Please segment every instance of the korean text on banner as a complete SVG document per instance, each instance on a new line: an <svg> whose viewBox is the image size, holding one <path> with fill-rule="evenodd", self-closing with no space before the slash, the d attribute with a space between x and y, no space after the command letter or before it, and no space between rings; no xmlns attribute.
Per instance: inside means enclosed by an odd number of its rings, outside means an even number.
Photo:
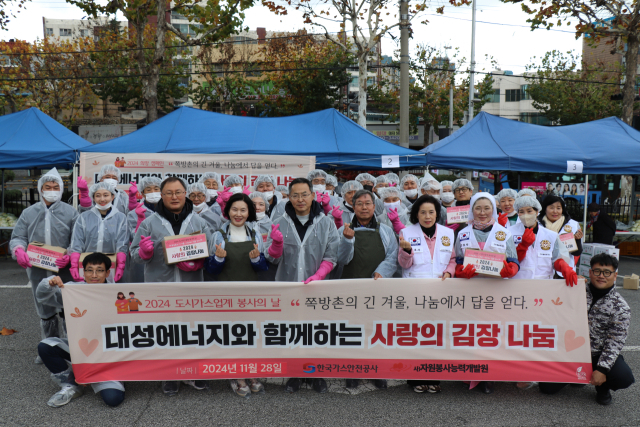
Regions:
<svg viewBox="0 0 640 427"><path fill-rule="evenodd" d="M473 280L449 279L444 283L438 279L361 279L326 281L317 286L278 282L206 283L70 284L62 289L64 305L71 310L76 307L86 315L67 319L70 352L77 382L87 383L111 380L142 381L263 377L317 377L566 382L587 383L592 373L584 280L576 287L567 287L562 280L507 280L487 278ZM120 292L136 294L130 308L116 296Z"/></svg>
<svg viewBox="0 0 640 427"><path fill-rule="evenodd" d="M221 181L230 175L236 174L244 178L244 185L252 186L256 178L260 175L266 174L275 176L278 185L287 185L294 179L300 177L306 177L309 171L315 169L315 156L257 155L229 154L195 154L161 153L154 154L144 153L129 153L121 156L116 153L80 153L80 175L84 177L89 185L95 183L101 167L106 164L114 165L120 169L122 174L119 189L128 189L131 180L139 183L141 179L147 176L154 176L162 179L168 176L177 176L183 178L189 184L195 183L206 172L218 172L221 176ZM222 191L222 181L218 188Z"/></svg>

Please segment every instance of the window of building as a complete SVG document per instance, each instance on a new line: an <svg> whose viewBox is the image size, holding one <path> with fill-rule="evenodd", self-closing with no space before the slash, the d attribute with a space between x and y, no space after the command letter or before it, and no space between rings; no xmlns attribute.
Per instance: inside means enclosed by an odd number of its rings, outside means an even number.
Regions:
<svg viewBox="0 0 640 427"><path fill-rule="evenodd" d="M543 115L539 113L532 112L528 113L520 113L520 121L525 123L541 125L546 126L550 126L551 122Z"/></svg>
<svg viewBox="0 0 640 427"><path fill-rule="evenodd" d="M367 80L367 87L371 86L376 84L376 77L368 77Z"/></svg>
<svg viewBox="0 0 640 427"><path fill-rule="evenodd" d="M171 18L172 20L176 19L185 20L187 19L182 15L179 13L175 11L172 11L171 14Z"/></svg>
<svg viewBox="0 0 640 427"><path fill-rule="evenodd" d="M89 35L89 30L87 29L80 29L80 37L88 37Z"/></svg>
<svg viewBox="0 0 640 427"><path fill-rule="evenodd" d="M72 30L70 29L61 28L60 30L59 28L59 35L62 36L71 36L72 34Z"/></svg>
<svg viewBox="0 0 640 427"><path fill-rule="evenodd" d="M357 76L352 76L351 81L349 85L350 88L356 88L356 90L359 86L359 77Z"/></svg>
<svg viewBox="0 0 640 427"><path fill-rule="evenodd" d="M45 36L53 36L53 28L45 28Z"/></svg>
<svg viewBox="0 0 640 427"><path fill-rule="evenodd" d="M486 96L487 102L492 103L499 103L500 101L500 89L495 89L494 88L493 93L489 94Z"/></svg>
<svg viewBox="0 0 640 427"><path fill-rule="evenodd" d="M216 72L216 76L219 77L224 77L224 68L223 64L214 64L213 69Z"/></svg>
<svg viewBox="0 0 640 427"><path fill-rule="evenodd" d="M528 91L528 86L530 85L521 85L521 100L529 100L531 99Z"/></svg>
<svg viewBox="0 0 640 427"><path fill-rule="evenodd" d="M507 89L505 92L505 101L508 102L517 102L521 100L521 93L520 89Z"/></svg>

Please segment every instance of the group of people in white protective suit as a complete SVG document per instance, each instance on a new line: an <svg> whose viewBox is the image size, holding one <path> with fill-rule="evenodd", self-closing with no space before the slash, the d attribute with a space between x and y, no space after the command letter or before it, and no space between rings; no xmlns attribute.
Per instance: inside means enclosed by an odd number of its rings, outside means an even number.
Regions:
<svg viewBox="0 0 640 427"><path fill-rule="evenodd" d="M375 177L366 172L340 185L335 177L317 169L283 187L270 175L257 176L250 191L242 176L230 175L222 181L219 173L207 172L196 183L188 184L179 177L146 177L125 191L117 189L122 172L113 165L104 165L95 184L89 186L81 176L78 180L79 206L77 210L62 200L63 182L55 168L41 177L37 186L42 200L23 211L13 232L10 247L14 259L27 270L43 332L36 363L44 363L62 389L49 399L50 406L61 406L82 394L82 388L74 380L65 328L60 288L70 281L93 283L118 282L280 281L308 283L321 280L359 278L462 278L478 280L474 266L463 267L465 249L478 249L507 255L500 275L504 278L550 279L564 276L567 286L577 284L574 257L580 254L582 233L578 224L569 217L563 199L550 195L541 204L530 191L501 190L496 196L483 192L475 193L472 183L465 179L439 182L427 173L423 179L407 173L400 179L394 172ZM164 259L162 243L166 236L185 235L198 232L206 234L210 258L168 265ZM32 266L25 251L32 241L67 249L67 255L57 261L59 275ZM92 385L108 405L116 406L124 400L125 390L123 382L106 382ZM231 388L241 397L265 391L257 377L231 381ZM468 224L447 224L447 206L469 206ZM285 391L296 392L306 380L319 393L327 391L326 380L290 378ZM438 381L409 381L414 392L440 392ZM580 250L570 255L558 236L573 232ZM179 381L162 381L162 391L169 396L179 392ZM493 382L470 382L470 387L492 393ZM207 388L207 381L196 380L184 382L199 390ZM347 387L357 387L360 380L347 380ZM386 380L375 380L376 387L386 388ZM115 264L104 254L115 254Z"/></svg>

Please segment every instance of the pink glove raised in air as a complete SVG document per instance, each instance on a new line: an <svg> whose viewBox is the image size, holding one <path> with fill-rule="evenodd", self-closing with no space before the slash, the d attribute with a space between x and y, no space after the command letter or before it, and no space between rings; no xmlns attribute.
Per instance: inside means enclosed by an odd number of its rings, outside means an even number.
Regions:
<svg viewBox="0 0 640 427"><path fill-rule="evenodd" d="M344 212L338 207L340 206L333 206L332 209L331 213L334 219L335 224L338 229L343 226L343 220L342 216Z"/></svg>
<svg viewBox="0 0 640 427"><path fill-rule="evenodd" d="M196 271L203 268L205 260L204 259L201 259L197 260L190 261L180 262L175 265L181 270L187 272L191 272Z"/></svg>
<svg viewBox="0 0 640 427"><path fill-rule="evenodd" d="M86 208L92 206L92 201L89 196L89 192L87 182L80 175L77 180L77 185L79 193L79 201L81 206Z"/></svg>
<svg viewBox="0 0 640 427"><path fill-rule="evenodd" d="M281 224L271 224L271 235L272 243L268 250L268 254L273 258L280 258L283 253L283 238L282 234L278 229Z"/></svg>
<svg viewBox="0 0 640 427"><path fill-rule="evenodd" d="M252 192L248 189L250 188L249 186L245 186L243 190L243 193L247 195L250 195L251 193Z"/></svg>
<svg viewBox="0 0 640 427"><path fill-rule="evenodd" d="M333 268L333 264L330 262L326 261L322 261L322 262L319 268L316 273L303 282L305 283L303 284L307 284L313 281L315 281L324 280L324 279L327 275Z"/></svg>
<svg viewBox="0 0 640 427"><path fill-rule="evenodd" d="M15 248L15 253L16 259L19 265L24 268L31 268L32 266L26 253L23 248L19 247Z"/></svg>
<svg viewBox="0 0 640 427"><path fill-rule="evenodd" d="M121 252L120 252L116 254L116 264L115 268L114 281L117 282L123 277L124 272L126 264L126 254Z"/></svg>
<svg viewBox="0 0 640 427"><path fill-rule="evenodd" d="M397 213L397 208L393 208L395 209L390 209L388 213L388 217L392 224L395 234L399 234L401 230L405 228L405 225L400 221L398 211Z"/></svg>
<svg viewBox="0 0 640 427"><path fill-rule="evenodd" d="M137 216L137 223L135 229L136 233L140 225L146 218L146 217L145 213L147 209L142 202L135 208L135 212Z"/></svg>
<svg viewBox="0 0 640 427"><path fill-rule="evenodd" d="M79 261L81 254L79 253L71 253L70 256L70 261L71 265L70 272L74 281L79 282L83 281L83 280L82 276L81 278L79 272L79 268L80 266Z"/></svg>
<svg viewBox="0 0 640 427"><path fill-rule="evenodd" d="M137 195L138 189L135 181L132 181L130 187L128 191L129 203L129 210L134 210L137 206L138 204L137 199Z"/></svg>
<svg viewBox="0 0 640 427"><path fill-rule="evenodd" d="M154 244L151 240L150 236L146 237L141 235L141 239L139 245L139 254L142 259L147 260L152 258L154 254Z"/></svg>
<svg viewBox="0 0 640 427"><path fill-rule="evenodd" d="M226 218L225 213L224 215L225 207L226 203L232 195L232 193L230 192L228 187L225 187L223 191L219 192L218 195L217 202L221 208L222 216Z"/></svg>
<svg viewBox="0 0 640 427"><path fill-rule="evenodd" d="M70 262L70 258L68 255L64 255L64 256L60 258L55 261L57 267L60 268L65 268Z"/></svg>

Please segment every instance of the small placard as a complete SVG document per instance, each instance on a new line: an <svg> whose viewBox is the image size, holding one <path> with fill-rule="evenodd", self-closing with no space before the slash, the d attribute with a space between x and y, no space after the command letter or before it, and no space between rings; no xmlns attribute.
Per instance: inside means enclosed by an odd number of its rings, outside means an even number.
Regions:
<svg viewBox="0 0 640 427"><path fill-rule="evenodd" d="M567 173L574 174L582 174L583 170L583 162L581 161L567 161Z"/></svg>
<svg viewBox="0 0 640 427"><path fill-rule="evenodd" d="M465 206L455 206L447 208L447 224L465 224L468 222L468 218L470 209L469 205Z"/></svg>
<svg viewBox="0 0 640 427"><path fill-rule="evenodd" d="M31 242L27 248L27 255L32 266L57 273L59 269L56 264L56 260L62 258L66 253L66 249L58 247L52 246L37 242Z"/></svg>
<svg viewBox="0 0 640 427"><path fill-rule="evenodd" d="M560 240L565 246L570 253L574 252L578 250L577 244L573 233L568 233L559 235Z"/></svg>
<svg viewBox="0 0 640 427"><path fill-rule="evenodd" d="M389 155L387 156L382 156L382 168L399 168L400 166L399 156L397 155Z"/></svg>
<svg viewBox="0 0 640 427"><path fill-rule="evenodd" d="M465 267L469 264L474 265L477 273L481 275L496 277L501 277L500 272L504 266L504 262L506 259L505 254L468 249L466 249L463 265Z"/></svg>
<svg viewBox="0 0 640 427"><path fill-rule="evenodd" d="M205 234L198 234L185 236L184 235L172 236L167 236L164 238L163 245L165 263L169 265L175 264L181 262L205 258L209 256L207 240Z"/></svg>

